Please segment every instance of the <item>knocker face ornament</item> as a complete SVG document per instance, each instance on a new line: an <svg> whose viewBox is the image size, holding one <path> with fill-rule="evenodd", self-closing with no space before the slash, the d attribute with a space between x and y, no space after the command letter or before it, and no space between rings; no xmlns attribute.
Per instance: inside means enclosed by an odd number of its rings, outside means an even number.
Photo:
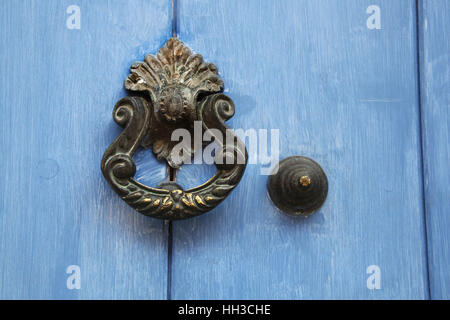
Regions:
<svg viewBox="0 0 450 320"><path fill-rule="evenodd" d="M171 38L158 52L155 56L147 55L144 61L131 66L130 74L125 81L125 89L141 93L121 99L116 105L113 112L113 119L125 129L109 147L104 154L101 165L102 172L113 189L133 208L145 215L157 218L174 220L187 218L203 214L218 205L238 184L244 172L247 161L247 152L244 145L237 137L233 136L232 143L225 143L223 137L231 134L224 122L234 115L234 104L231 99L222 93L224 85L214 64L204 62L201 55L192 53L190 49L176 38ZM182 128L193 134L195 121L200 121L203 130L208 131L221 150L214 155L217 172L211 179L202 185L185 191L176 182L163 182L156 188L146 186L133 179L136 169L132 158L138 147L151 148L158 159L166 161L169 166L175 169L180 168L185 160L192 157L196 151L195 143L182 149L182 154L173 151L179 142L171 139L174 130Z"/></svg>

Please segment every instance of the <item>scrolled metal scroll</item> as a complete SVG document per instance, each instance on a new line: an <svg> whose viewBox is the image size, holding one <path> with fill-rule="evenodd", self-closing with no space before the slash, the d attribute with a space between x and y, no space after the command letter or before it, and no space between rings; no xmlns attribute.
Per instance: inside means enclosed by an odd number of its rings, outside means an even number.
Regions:
<svg viewBox="0 0 450 320"><path fill-rule="evenodd" d="M205 63L201 55L193 54L179 39L171 38L155 57L148 54L144 62L132 65L130 75L125 82L126 89L133 91L141 91L148 94L123 98L116 105L113 112L113 119L125 129L106 150L102 160L101 167L104 177L119 196L132 207L144 215L156 218L173 220L190 218L204 213L216 207L238 184L244 173L248 157L244 144L225 126L225 121L232 117L235 111L234 104L230 98L223 94L223 82L218 76L217 68L212 63ZM133 179L136 169L132 157L139 147L151 147L158 158L164 160L173 168L179 168L183 163L183 158L174 156L175 143L170 139L172 132L178 128L183 128L192 133L194 121L201 121L203 131L208 131L219 148L214 158L217 169L216 174L207 182L197 187L185 190L175 182L163 182L156 188L147 186ZM186 148L188 157L192 156L196 150L192 144L192 148ZM228 135L228 139L222 138Z"/></svg>

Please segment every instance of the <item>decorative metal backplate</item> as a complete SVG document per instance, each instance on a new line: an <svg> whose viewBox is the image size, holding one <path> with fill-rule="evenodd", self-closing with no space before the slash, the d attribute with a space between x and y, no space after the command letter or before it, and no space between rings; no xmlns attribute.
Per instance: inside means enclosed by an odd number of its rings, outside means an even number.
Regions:
<svg viewBox="0 0 450 320"><path fill-rule="evenodd" d="M231 99L222 93L224 85L214 64L205 62L200 54L195 54L178 39L172 38L154 55L146 55L145 61L131 65L130 74L125 81L125 89L141 93L121 99L116 105L113 112L113 119L125 129L109 147L104 154L101 165L104 176L114 190L132 207L143 214L151 217L171 220L188 218L202 214L217 206L238 184L244 172L247 162L247 152L243 143L235 136L232 144L221 138L233 133L223 123L234 115L235 107ZM133 179L136 169L132 157L139 147L151 147L158 159L165 160L170 167L177 169L197 151L195 142L182 149L180 154L173 151L178 142L170 141L174 130L181 128L193 133L195 121L200 121L202 129L209 132L222 151L215 154L216 173L207 183L185 191L175 182L163 182L156 188L144 185ZM204 142L200 148L206 147Z"/></svg>

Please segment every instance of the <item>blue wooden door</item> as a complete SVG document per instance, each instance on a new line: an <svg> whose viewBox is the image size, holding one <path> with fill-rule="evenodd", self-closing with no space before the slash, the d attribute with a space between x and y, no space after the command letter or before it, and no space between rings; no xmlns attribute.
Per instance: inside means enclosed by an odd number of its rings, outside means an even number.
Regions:
<svg viewBox="0 0 450 320"><path fill-rule="evenodd" d="M203 299L422 299L450 297L450 279L446 270L449 260L449 194L449 34L445 31L450 19L450 5L444 0L325 0L216 0L44 1L3 1L0 6L0 106L4 119L0 128L1 137L0 232L0 298L7 299ZM202 217L170 223L144 217L127 206L109 187L100 172L101 155L120 130L110 117L114 103L127 94L122 87L131 63L157 51L172 35L173 30L190 47L218 66L227 92L236 104L236 114L228 124L235 129L269 131L269 141L279 135L279 159L300 154L320 162L329 179L329 194L324 206L308 219L294 219L281 214L271 202L266 192L267 175L263 174L269 163L250 163L240 184L220 206ZM148 150L136 155L137 180L153 186L167 177L166 166L156 161ZM178 172L177 182L186 188L206 181L215 171L211 165L187 165ZM251 156L260 152L246 141Z"/></svg>

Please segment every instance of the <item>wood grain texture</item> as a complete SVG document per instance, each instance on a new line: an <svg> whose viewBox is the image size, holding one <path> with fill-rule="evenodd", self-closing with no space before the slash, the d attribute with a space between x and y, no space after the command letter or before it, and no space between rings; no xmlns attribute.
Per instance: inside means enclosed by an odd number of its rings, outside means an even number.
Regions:
<svg viewBox="0 0 450 320"><path fill-rule="evenodd" d="M0 129L1 152L0 215L0 299L19 299L134 298L166 298L167 280L167 233L161 221L146 218L127 206L111 189L101 175L100 162L103 152L121 130L112 120L113 105L126 94L122 88L131 62L143 59L145 53L156 52L171 36L171 17L170 2L165 0L99 1L80 0L76 1L9 1L0 2L0 38L1 42L0 67L0 106L3 119ZM79 265L81 269L81 290L68 290L66 286L66 268L70 265ZM66 29L67 6L77 4L81 10L81 30ZM146 174L138 173L139 179L148 180L148 174L164 179L165 170L156 169ZM140 154L137 167L143 168Z"/></svg>
<svg viewBox="0 0 450 320"><path fill-rule="evenodd" d="M424 178L426 205L426 213L428 244L428 251L431 297L435 299L450 299L450 275L448 270L450 262L450 184L450 142L449 138L450 128L449 120L450 116L450 6L449 1L430 0L420 1L420 50L422 130L424 159Z"/></svg>
<svg viewBox="0 0 450 320"><path fill-rule="evenodd" d="M267 195L266 186L267 176L260 175L260 165L249 165L240 185L219 207L209 214L187 221L174 222L174 235L171 291L173 298L206 298L210 299L257 298L277 299L348 298L366 299L391 298L428 298L420 153L415 1L376 1L382 9L382 30L368 30L366 8L374 2L366 0L279 1L181 0L179 6L179 37L208 61L216 63L225 81L227 92L236 103L236 115L229 123L233 128L280 129L280 156L303 155L313 158L324 168L329 180L329 195L324 207L309 219L293 219L282 215L274 208ZM192 185L202 181L212 171L188 168L180 173L178 182ZM368 290L366 283L368 276L366 270L372 264L381 268L381 290Z"/></svg>

